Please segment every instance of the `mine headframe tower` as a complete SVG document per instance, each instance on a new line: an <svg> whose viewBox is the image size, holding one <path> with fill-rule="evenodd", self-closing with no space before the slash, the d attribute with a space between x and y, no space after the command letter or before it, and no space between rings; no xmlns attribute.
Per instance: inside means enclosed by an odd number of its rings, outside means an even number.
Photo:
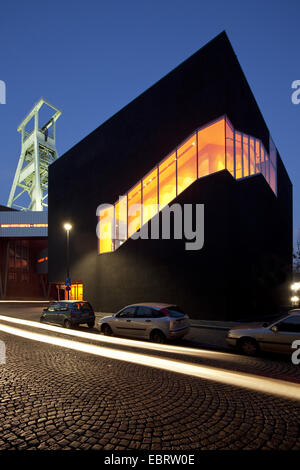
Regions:
<svg viewBox="0 0 300 470"><path fill-rule="evenodd" d="M56 147L56 122L61 114L60 110L43 99L40 100L29 113L17 129L21 134L21 152L9 197L8 203L8 207L14 207L23 210L40 211L47 210L48 184L48 166L58 158ZM46 110L47 116L46 122L41 122L41 112ZM15 203L20 197L23 202L23 206ZM30 132L28 129L31 122L33 128ZM29 197L29 201L22 197L27 194Z"/></svg>

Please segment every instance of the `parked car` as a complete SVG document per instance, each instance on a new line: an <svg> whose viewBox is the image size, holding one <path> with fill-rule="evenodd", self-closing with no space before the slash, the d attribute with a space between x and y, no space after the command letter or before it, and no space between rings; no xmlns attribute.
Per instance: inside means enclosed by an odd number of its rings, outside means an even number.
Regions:
<svg viewBox="0 0 300 470"><path fill-rule="evenodd" d="M115 314L100 319L99 326L100 331L106 335L110 335L114 334L122 336L126 336L145 339L149 339L154 342L161 343L168 340L181 338L189 332L189 317L177 306L171 304L157 303L140 303L127 306Z"/></svg>
<svg viewBox="0 0 300 470"><path fill-rule="evenodd" d="M92 307L89 302L83 301L56 301L50 303L48 307L44 309L42 313L40 318L40 322L47 323L51 323L61 325L67 328L71 328L76 325L83 324L87 324L89 328L93 328L95 323L95 316L94 311Z"/></svg>
<svg viewBox="0 0 300 470"><path fill-rule="evenodd" d="M300 309L294 309L285 314L280 316L275 321L274 317L270 322L251 323L234 327L228 332L226 340L228 345L235 348L246 355L254 355L258 353L258 351L264 351L288 354L291 354L294 350L292 346L293 341L300 340Z"/></svg>

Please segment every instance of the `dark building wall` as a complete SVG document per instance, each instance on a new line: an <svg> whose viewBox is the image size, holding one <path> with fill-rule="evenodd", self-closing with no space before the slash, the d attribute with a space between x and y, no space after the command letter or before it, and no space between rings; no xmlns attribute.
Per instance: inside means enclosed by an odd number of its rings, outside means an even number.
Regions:
<svg viewBox="0 0 300 470"><path fill-rule="evenodd" d="M169 281L164 284L169 290L161 292L159 279L166 272L179 282L182 275L176 262L172 265L174 245L165 242L155 243L162 248L164 262L157 257L145 264L143 249L138 247L139 242L128 241L118 254L97 256L96 221L96 207L103 202L112 203L138 181L156 164L197 128L226 113L237 129L261 139L268 151L269 145L269 132L226 35L222 33L89 135L52 165L49 172L49 280L55 282L65 279L66 252L65 235L62 225L66 220L71 221L74 226L71 233L71 276L84 282L85 296L98 308L111 310L113 306L125 302L127 293L136 294L127 298L136 301L142 298L143 289L137 281L130 284L127 271L133 263L140 277L146 276L152 287L152 292L171 301L178 290ZM206 271L212 269L219 278L218 270L223 270L220 276L225 279L228 262L226 251L231 250L232 258L237 259L235 247L224 246L218 253L220 240L225 243L227 235L225 229L229 223L223 216L218 239L211 237L210 251L191 254L184 252L182 264L187 269L191 266L196 280L199 269ZM291 226L291 185L283 165L279 161L278 174L278 199L274 202L285 225L275 233L277 248L287 262L291 258L292 249ZM123 256L128 262L117 268L124 274L113 283L118 293L111 289L109 281L112 271L106 275L108 267L105 260L114 263ZM215 207L225 198L221 188L214 180L214 175L207 178L212 196L208 203ZM204 298L197 289L197 295L202 296L203 314L211 315L209 294ZM233 308L225 305L227 297L219 290L218 297L223 309ZM235 217L236 234L238 233L239 221L245 215L243 211ZM187 300L188 285L187 284L180 300ZM223 311L216 309L214 314L224 318ZM202 258L202 266L198 268L196 260ZM243 272L249 268L241 265ZM228 203L226 214L231 211ZM218 209L211 209L220 215ZM120 291L125 292L120 298Z"/></svg>
<svg viewBox="0 0 300 470"><path fill-rule="evenodd" d="M281 246L278 239L281 235L281 219L278 209L277 198L261 175L237 181L225 170L196 181L173 201L182 205L187 204L204 204L205 216L204 230L205 240L203 248L198 251L186 251L185 240L129 240L115 252L101 255L97 257L96 277L91 283L90 296L98 301L97 306L102 311L116 311L126 304L145 301L156 301L176 303L182 306L193 318L240 319L270 313L284 300L277 288L286 282L287 268L283 261Z"/></svg>

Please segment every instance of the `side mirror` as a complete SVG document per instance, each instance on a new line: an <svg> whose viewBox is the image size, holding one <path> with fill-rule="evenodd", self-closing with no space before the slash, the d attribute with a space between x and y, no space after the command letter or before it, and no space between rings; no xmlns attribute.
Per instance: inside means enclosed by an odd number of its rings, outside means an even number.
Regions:
<svg viewBox="0 0 300 470"><path fill-rule="evenodd" d="M278 333L278 328L275 324L271 329L272 331L276 333L277 331Z"/></svg>

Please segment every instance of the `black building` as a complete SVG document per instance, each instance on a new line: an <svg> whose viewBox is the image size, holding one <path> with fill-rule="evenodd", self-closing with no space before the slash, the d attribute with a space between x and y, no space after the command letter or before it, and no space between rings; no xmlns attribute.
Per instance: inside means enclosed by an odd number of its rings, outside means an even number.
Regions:
<svg viewBox="0 0 300 470"><path fill-rule="evenodd" d="M50 167L49 178L49 280L56 284L65 279L66 249L63 223L69 221L74 225L71 234L71 277L83 285L84 297L91 302L96 310L112 312L130 303L144 301L159 301L180 304L192 317L222 319L243 318L273 311L287 300L292 261L292 185L260 111L227 37L223 32L76 145ZM204 246L200 249L186 250L186 239L176 239L171 229L171 239L149 239L130 239L131 235L142 226L151 228L157 220L162 221L162 208L175 203L192 205L194 228L196 221L196 204L204 204ZM97 207L106 202L113 206L98 211L100 243L96 237Z"/></svg>

